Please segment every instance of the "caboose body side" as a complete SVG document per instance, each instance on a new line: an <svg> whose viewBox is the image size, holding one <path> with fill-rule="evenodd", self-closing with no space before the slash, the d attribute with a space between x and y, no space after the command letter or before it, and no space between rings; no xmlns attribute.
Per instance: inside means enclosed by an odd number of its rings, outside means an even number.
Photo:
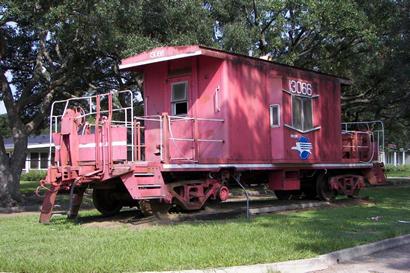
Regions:
<svg viewBox="0 0 410 273"><path fill-rule="evenodd" d="M192 131L187 131L184 122L172 124L175 138L193 139L193 133L196 139L205 140L224 140L220 142L216 141L189 143L178 143L185 154L177 156L178 150L171 149L167 169L182 167L171 163L188 163L190 168L206 168L206 164L231 164L235 167L252 164L252 168L274 167L278 164L288 163L301 164L322 164L331 163L334 168L336 164L343 165L342 152L340 95L341 84L348 83L344 79L255 59L248 58L194 46L181 48L162 48L124 60L122 66L129 69L142 68L144 73L145 116L159 115L166 112L173 116L206 118L214 120L201 123ZM186 110L176 114L172 100L172 87L179 83L186 85ZM301 135L312 143L309 155L305 159L295 147ZM147 154L147 161L160 161L153 154L155 143L148 143ZM171 60L156 62L156 58L148 57L159 55ZM303 104L306 108L303 113L311 116L302 117L303 109L293 109ZM199 56L177 58L191 53Z"/></svg>
<svg viewBox="0 0 410 273"><path fill-rule="evenodd" d="M385 178L379 160L383 140L382 129L377 122L358 124L341 124L341 86L350 83L347 79L263 60L225 52L200 46L157 48L123 60L120 69L143 72L144 116L133 116L133 110L125 110L125 123L113 126L112 119L112 94L108 94L108 116L101 124L100 97L90 100L89 111L73 111L69 122L67 117L69 108L66 103L62 116L52 116L51 120L61 119L61 131L54 130L54 143L61 146L68 141L71 145L57 153L54 159L55 164L42 184L52 184L52 189L47 192L40 221L48 222L57 192L63 189L71 190L72 202L71 214L76 216L84 187L93 186L96 206L102 212L108 214L117 211L123 205L138 205L143 209L149 204L152 209L174 203L187 210L202 208L208 199L226 200L232 181L240 183L239 176L246 183L265 183L280 198L302 195L330 200L336 193L355 195L367 179L371 183L383 183ZM81 135L76 136L78 129L75 121L91 114L96 115L94 129L90 131L83 129ZM84 144L93 143L87 152L71 151L77 145ZM87 176L81 169L86 164L73 164L76 160L80 162L88 161ZM73 126L70 134L63 132L63 128ZM64 180L64 174L69 168L70 177ZM72 137L81 139L73 142Z"/></svg>

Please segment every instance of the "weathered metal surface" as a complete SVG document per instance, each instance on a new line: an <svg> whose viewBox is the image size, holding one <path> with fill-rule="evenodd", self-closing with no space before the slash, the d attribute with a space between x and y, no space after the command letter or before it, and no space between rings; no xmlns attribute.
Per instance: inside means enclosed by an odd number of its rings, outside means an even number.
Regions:
<svg viewBox="0 0 410 273"><path fill-rule="evenodd" d="M357 175L337 175L339 176L334 176L330 178L330 184L331 188L341 194L343 194L349 196L356 196L360 189L364 188L365 187L364 180L363 176Z"/></svg>
<svg viewBox="0 0 410 273"><path fill-rule="evenodd" d="M50 120L50 138L55 144L53 163L41 185L50 185L54 190L46 195L40 221L45 222L49 219L57 189L68 191L73 187L88 184L95 188L113 191L112 201L136 206L138 200L157 200L167 203L177 202L185 209L200 209L209 198L223 200L229 196L229 190L221 173L252 172L273 190L298 191L306 181L314 184L318 174L332 170L334 176L360 172L370 181L382 181L383 168L373 168L373 162L378 156L370 130L342 132L340 100L341 84L346 84L346 80L334 76L198 46L181 47L165 47L151 50L123 60L121 68L144 71L144 116L134 116L132 92L126 91L113 91L106 94L57 102L65 110L60 114L55 114L54 104ZM340 187L347 184L347 178L341 181L333 179L332 185L345 193L352 193ZM130 102L130 106L119 106L118 97L122 94ZM353 188L360 188L362 184L357 182ZM191 176L197 181L193 184Z"/></svg>

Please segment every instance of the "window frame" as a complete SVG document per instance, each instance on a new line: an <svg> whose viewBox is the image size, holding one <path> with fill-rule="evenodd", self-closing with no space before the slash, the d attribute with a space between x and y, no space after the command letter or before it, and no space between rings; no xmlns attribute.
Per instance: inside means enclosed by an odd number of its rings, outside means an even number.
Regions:
<svg viewBox="0 0 410 273"><path fill-rule="evenodd" d="M40 169L47 169L49 166L49 162L48 157L49 159L49 153L47 152L40 152L40 161L39 163Z"/></svg>
<svg viewBox="0 0 410 273"><path fill-rule="evenodd" d="M188 97L189 89L189 81L187 80L183 80L179 81L173 82L170 84L171 88L170 97L171 109L171 115L174 116L181 116L188 115L189 109L189 95ZM174 86L179 84L183 83L185 84L185 97L184 99L174 100L173 97ZM182 114L176 114L176 104L179 103L183 103L185 102L186 104L186 113Z"/></svg>
<svg viewBox="0 0 410 273"><path fill-rule="evenodd" d="M40 159L39 161L40 153L41 152L30 152L30 169L35 169L35 170L39 169L40 165Z"/></svg>
<svg viewBox="0 0 410 273"><path fill-rule="evenodd" d="M312 97L293 95L292 93L291 97L292 115L292 127L298 130L300 130L304 132L314 130L315 128L313 120L313 102ZM294 105L294 101L296 98L300 100L301 110L300 109L301 128L295 126ZM311 128L305 128L305 101L309 101L310 105L311 124Z"/></svg>
<svg viewBox="0 0 410 273"><path fill-rule="evenodd" d="M281 121L280 123L281 117L281 113L280 104L270 104L269 107L269 111L270 127L273 128L279 128L281 125ZM273 109L276 108L277 110L277 124L273 124Z"/></svg>

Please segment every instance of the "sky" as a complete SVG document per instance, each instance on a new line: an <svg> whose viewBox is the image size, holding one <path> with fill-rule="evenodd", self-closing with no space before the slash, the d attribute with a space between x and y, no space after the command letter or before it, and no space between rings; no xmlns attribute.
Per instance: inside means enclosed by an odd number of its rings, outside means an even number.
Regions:
<svg viewBox="0 0 410 273"><path fill-rule="evenodd" d="M7 113L6 112L3 101L0 101L0 115Z"/></svg>

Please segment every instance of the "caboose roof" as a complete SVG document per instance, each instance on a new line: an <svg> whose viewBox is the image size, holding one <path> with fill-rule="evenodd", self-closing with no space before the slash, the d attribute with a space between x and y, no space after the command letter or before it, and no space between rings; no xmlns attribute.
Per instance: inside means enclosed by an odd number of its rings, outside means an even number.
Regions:
<svg viewBox="0 0 410 273"><path fill-rule="evenodd" d="M274 64L280 66L301 70L332 77L337 78L344 84L351 85L351 80L349 79L326 73L299 67L289 65L240 54L224 51L219 49L211 48L199 45L190 45L188 46L171 46L155 48L127 58L123 59L119 67L122 70L129 70L133 68L140 67L149 64L190 57L202 55L222 59L250 59L256 62Z"/></svg>

